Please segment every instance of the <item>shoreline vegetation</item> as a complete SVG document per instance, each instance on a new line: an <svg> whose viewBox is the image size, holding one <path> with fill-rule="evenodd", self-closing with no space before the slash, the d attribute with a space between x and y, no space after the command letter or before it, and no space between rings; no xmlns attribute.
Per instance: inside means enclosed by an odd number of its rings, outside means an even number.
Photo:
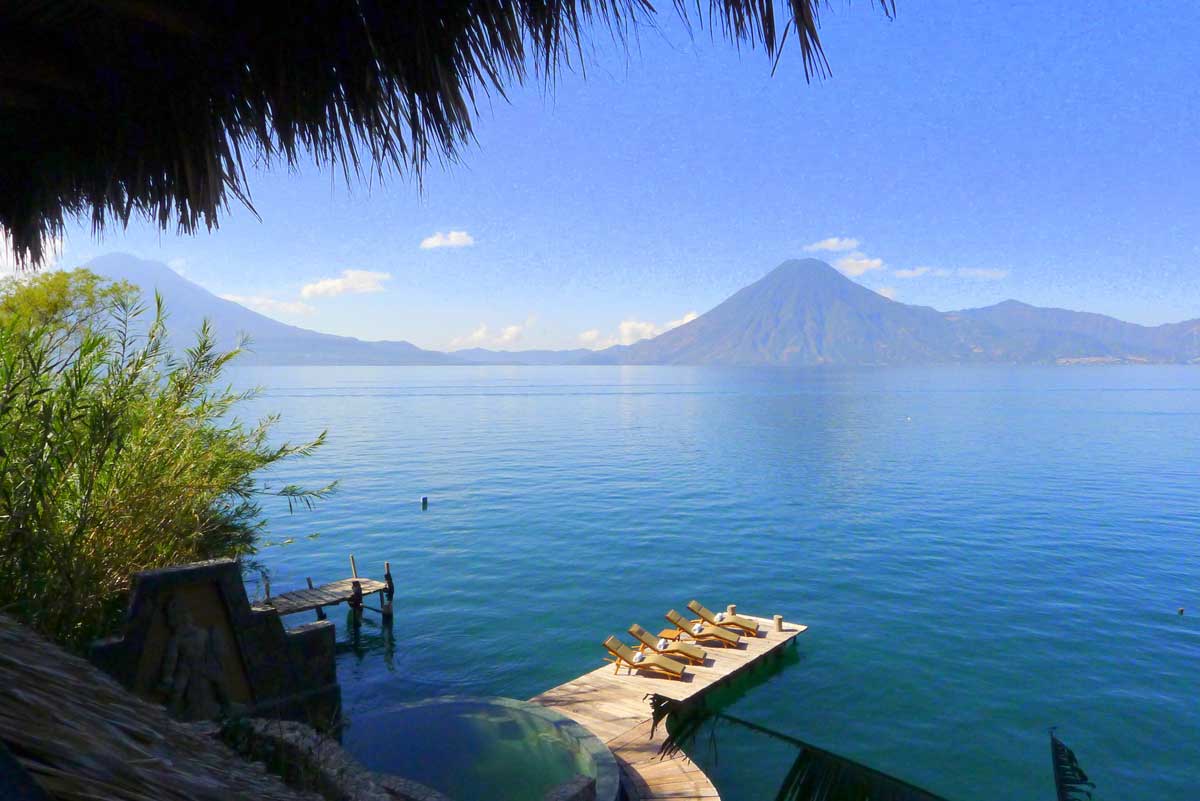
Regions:
<svg viewBox="0 0 1200 801"><path fill-rule="evenodd" d="M266 525L258 499L270 495L286 498L290 509L310 507L335 489L336 483L313 489L292 485L272 486L261 473L284 460L311 455L325 441L325 432L304 443L270 444L274 416L247 423L236 412L256 391L237 392L223 382L223 370L241 354L243 345L221 350L209 325L202 325L188 348L175 352L168 339L166 309L160 296L149 308L134 287L77 270L44 273L0 284L0 609L68 648L79 651L91 641L114 631L123 617L130 578L137 571L221 557L237 557L246 569L259 569L254 558Z"/></svg>

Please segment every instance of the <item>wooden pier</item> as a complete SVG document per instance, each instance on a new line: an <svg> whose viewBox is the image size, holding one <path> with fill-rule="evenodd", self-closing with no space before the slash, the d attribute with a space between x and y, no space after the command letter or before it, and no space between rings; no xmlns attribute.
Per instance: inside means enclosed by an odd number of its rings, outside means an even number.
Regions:
<svg viewBox="0 0 1200 801"><path fill-rule="evenodd" d="M743 637L740 648L725 648L703 645L708 655L704 665L689 665L683 681L635 672L631 676L623 667L616 676L611 662L531 699L566 715L587 728L608 745L621 766L624 784L634 800L667 799L678 801L690 799L719 800L719 793L701 769L683 754L660 760L658 753L666 734L662 725L651 739L651 711L647 695L656 694L682 702L699 698L710 688L722 683L790 643L808 627L794 623L783 623L782 631L777 631L773 620L754 617L760 628L758 637ZM603 637L597 637L597 651L603 653L599 645Z"/></svg>
<svg viewBox="0 0 1200 801"><path fill-rule="evenodd" d="M324 607L347 603L357 612L367 608L380 612L387 622L392 618L392 598L394 594L394 583L390 569L390 562L385 562L384 581L359 577L356 559L352 553L349 558L352 577L317 586L313 584L311 578L307 579L307 589L291 591L271 597L269 582L263 574L266 597L260 604L260 608L273 608L281 616L307 611L316 611L318 618L325 619ZM363 598L373 594L379 594L379 608L365 606Z"/></svg>
<svg viewBox="0 0 1200 801"><path fill-rule="evenodd" d="M284 593L267 599L265 603L273 607L282 615L321 609L328 606L351 602L355 597L353 586L355 582L360 584L360 595L364 597L379 592L381 600L387 588L386 582L363 578L348 578L318 586Z"/></svg>

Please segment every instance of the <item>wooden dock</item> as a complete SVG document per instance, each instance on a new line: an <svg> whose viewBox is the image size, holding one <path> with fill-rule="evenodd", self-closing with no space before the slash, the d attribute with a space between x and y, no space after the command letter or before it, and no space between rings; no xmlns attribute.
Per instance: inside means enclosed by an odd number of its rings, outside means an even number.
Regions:
<svg viewBox="0 0 1200 801"><path fill-rule="evenodd" d="M704 645L707 657L704 665L689 665L683 681L637 673L631 675L624 669L614 676L614 666L610 663L530 699L570 716L606 743L621 766L624 784L634 799L669 799L679 801L690 799L719 800L719 795L712 783L697 765L681 754L668 759L659 759L658 753L666 734L663 725L651 739L651 711L647 695L656 694L683 702L695 699L771 654L785 647L808 627L784 622L782 631L776 631L774 620L754 618L760 625L760 636L753 638L743 636L741 648L723 648Z"/></svg>
<svg viewBox="0 0 1200 801"><path fill-rule="evenodd" d="M351 577L314 587L311 577L307 579L307 589L295 590L275 596L271 596L269 576L264 571L263 578L266 598L256 606L262 609L273 609L281 616L307 611L316 611L318 619L325 620L324 607L348 603L358 616L365 607L382 613L385 622L390 623L392 616L392 598L394 594L394 583L390 569L390 562L384 562L384 581L379 581L360 577L355 555L349 554ZM366 606L363 602L364 597L377 593L379 597L379 608Z"/></svg>
<svg viewBox="0 0 1200 801"><path fill-rule="evenodd" d="M353 583L359 582L363 598L377 592L382 598L387 589L386 582L363 578L348 578L315 587L288 592L269 598L263 603L276 609L281 616L295 613L320 609L324 607L350 602L354 598Z"/></svg>

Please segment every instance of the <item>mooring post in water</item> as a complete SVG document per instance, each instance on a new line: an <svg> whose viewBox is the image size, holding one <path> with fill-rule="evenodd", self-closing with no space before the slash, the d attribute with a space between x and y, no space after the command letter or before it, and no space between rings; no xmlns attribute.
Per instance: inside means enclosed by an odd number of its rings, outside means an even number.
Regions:
<svg viewBox="0 0 1200 801"><path fill-rule="evenodd" d="M781 632L783 631L783 616L777 614L773 616L776 631Z"/></svg>
<svg viewBox="0 0 1200 801"><path fill-rule="evenodd" d="M381 611L383 622L387 627L391 625L393 617L393 605L392 601L395 589L394 582L390 569L390 561L385 561L385 571L384 578L386 587L381 593Z"/></svg>
<svg viewBox="0 0 1200 801"><path fill-rule="evenodd" d="M421 504L422 510L428 510L428 496L422 496L421 500Z"/></svg>
<svg viewBox="0 0 1200 801"><path fill-rule="evenodd" d="M326 620L326 615L323 610L323 607L319 606L315 609L316 615L318 620ZM311 577L306 578L307 585L310 590L315 588Z"/></svg>
<svg viewBox="0 0 1200 801"><path fill-rule="evenodd" d="M356 580L352 582L352 593L348 603L352 609L355 623L360 622L363 608L363 596L361 583Z"/></svg>
<svg viewBox="0 0 1200 801"><path fill-rule="evenodd" d="M260 575L263 581L265 597L267 601L270 601L271 596L270 589L270 582L268 574L264 571L260 571Z"/></svg>
<svg viewBox="0 0 1200 801"><path fill-rule="evenodd" d="M736 604L729 604L727 607L727 615L736 615L736 608L737 610Z"/></svg>
<svg viewBox="0 0 1200 801"><path fill-rule="evenodd" d="M352 576L354 578L358 578L358 574L357 570L356 561L354 555L350 554L349 558Z"/></svg>

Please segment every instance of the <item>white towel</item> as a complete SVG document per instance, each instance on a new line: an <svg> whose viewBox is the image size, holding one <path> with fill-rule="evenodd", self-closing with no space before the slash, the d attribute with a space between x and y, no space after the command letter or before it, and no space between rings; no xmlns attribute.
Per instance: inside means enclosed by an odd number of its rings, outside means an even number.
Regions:
<svg viewBox="0 0 1200 801"><path fill-rule="evenodd" d="M692 633L698 635L702 633L703 629L702 624L698 623L692 627Z"/></svg>
<svg viewBox="0 0 1200 801"><path fill-rule="evenodd" d="M640 652L635 652L633 659L633 663L639 663L645 660L645 654L639 651Z"/></svg>
<svg viewBox="0 0 1200 801"><path fill-rule="evenodd" d="M715 620L719 623L725 620L726 616L724 612L718 612L715 616Z"/></svg>
<svg viewBox="0 0 1200 801"><path fill-rule="evenodd" d="M669 640L663 638L658 641L657 645L657 649L661 651L665 651L669 646Z"/></svg>

